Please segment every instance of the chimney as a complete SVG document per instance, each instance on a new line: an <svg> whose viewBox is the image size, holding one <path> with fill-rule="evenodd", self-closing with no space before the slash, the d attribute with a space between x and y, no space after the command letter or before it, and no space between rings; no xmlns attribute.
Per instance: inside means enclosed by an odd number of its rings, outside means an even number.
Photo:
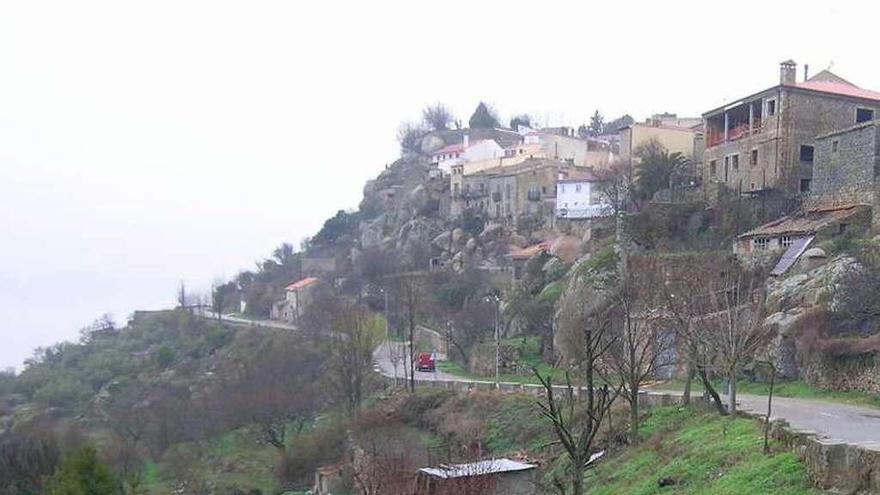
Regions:
<svg viewBox="0 0 880 495"><path fill-rule="evenodd" d="M790 59L780 63L780 84L785 85L792 85L796 83L796 71L797 63Z"/></svg>
<svg viewBox="0 0 880 495"><path fill-rule="evenodd" d="M806 64L804 66L804 81L807 81L809 78L809 66L810 65Z"/></svg>
<svg viewBox="0 0 880 495"><path fill-rule="evenodd" d="M466 132L463 136L463 148L468 148L469 144L469 137L467 133Z"/></svg>

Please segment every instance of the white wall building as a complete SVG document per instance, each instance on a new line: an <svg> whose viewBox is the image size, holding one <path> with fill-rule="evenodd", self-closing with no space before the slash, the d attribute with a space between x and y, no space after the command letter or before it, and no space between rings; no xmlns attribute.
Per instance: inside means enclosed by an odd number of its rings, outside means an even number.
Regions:
<svg viewBox="0 0 880 495"><path fill-rule="evenodd" d="M589 174L585 174L580 177L574 178L562 178L557 181L556 208L556 218L585 219L611 215L612 211L611 205L603 201L602 195L597 185L599 181L596 177Z"/></svg>

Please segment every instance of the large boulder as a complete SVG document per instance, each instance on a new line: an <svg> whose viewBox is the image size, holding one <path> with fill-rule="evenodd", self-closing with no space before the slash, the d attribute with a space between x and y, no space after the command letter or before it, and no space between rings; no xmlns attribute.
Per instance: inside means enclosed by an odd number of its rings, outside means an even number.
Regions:
<svg viewBox="0 0 880 495"><path fill-rule="evenodd" d="M421 149L422 153L426 154L430 154L444 147L445 143L440 137L433 134L429 134L422 139L421 144Z"/></svg>

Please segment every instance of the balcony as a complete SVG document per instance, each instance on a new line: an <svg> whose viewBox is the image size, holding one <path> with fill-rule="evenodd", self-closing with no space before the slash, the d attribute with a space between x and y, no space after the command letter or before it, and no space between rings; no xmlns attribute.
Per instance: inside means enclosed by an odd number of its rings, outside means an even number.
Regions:
<svg viewBox="0 0 880 495"><path fill-rule="evenodd" d="M762 113L762 100L758 99L726 110L722 113L706 118L706 147L708 148L735 141L764 132L764 119Z"/></svg>

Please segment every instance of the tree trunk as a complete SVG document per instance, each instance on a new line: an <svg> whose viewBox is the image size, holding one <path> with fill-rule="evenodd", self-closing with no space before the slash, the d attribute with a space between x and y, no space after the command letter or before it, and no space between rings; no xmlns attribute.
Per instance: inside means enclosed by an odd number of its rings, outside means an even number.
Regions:
<svg viewBox="0 0 880 495"><path fill-rule="evenodd" d="M583 468L579 466L575 467L573 465L572 470L573 471L572 478L572 495L583 495L584 491L583 481L584 473Z"/></svg>
<svg viewBox="0 0 880 495"><path fill-rule="evenodd" d="M686 377L682 399L683 405L690 405L692 383L694 376L694 372L693 365L689 362L686 367Z"/></svg>
<svg viewBox="0 0 880 495"><path fill-rule="evenodd" d="M736 372L732 371L729 375L729 404L728 411L732 414L736 413L736 389L737 385L736 380Z"/></svg>
<svg viewBox="0 0 880 495"><path fill-rule="evenodd" d="M775 382L776 370L775 366L771 366L771 373L769 390L767 408L764 427L764 438L763 453L768 456L770 452L769 440L770 422L772 408L772 404Z"/></svg>
<svg viewBox="0 0 880 495"><path fill-rule="evenodd" d="M639 388L633 387L630 392L630 444L637 444L639 441L638 433L639 427Z"/></svg>
<svg viewBox="0 0 880 495"><path fill-rule="evenodd" d="M722 415L728 414L723 403L719 395L712 385L703 367L699 366L697 370L706 392L708 393L716 407L717 411Z"/></svg>

